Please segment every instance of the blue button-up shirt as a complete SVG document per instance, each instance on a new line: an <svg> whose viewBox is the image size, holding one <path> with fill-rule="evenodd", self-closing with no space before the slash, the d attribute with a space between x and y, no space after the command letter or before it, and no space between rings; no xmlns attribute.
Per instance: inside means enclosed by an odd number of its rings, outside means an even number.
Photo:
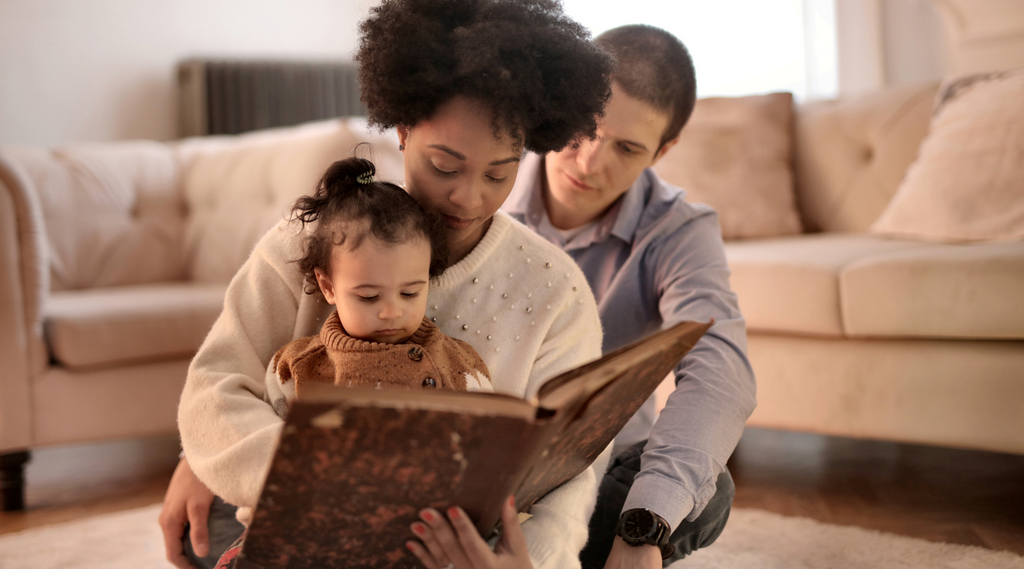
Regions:
<svg viewBox="0 0 1024 569"><path fill-rule="evenodd" d="M542 197L543 157L529 153L521 164L514 189L502 209L570 254L582 269L597 299L604 332L603 349L605 353L684 320L707 322L714 317L715 323L675 369L676 387L655 422L653 400L648 402L615 441L617 446L649 438L641 459L642 464L623 509L645 508L660 514L674 529L684 519L695 520L715 493L717 477L740 439L745 422L755 406L755 379L746 354L745 322L739 310L736 296L730 289L728 268L716 212L706 205L685 203L683 191L662 182L652 170L646 169L627 192L600 219L567 240L549 222Z"/></svg>

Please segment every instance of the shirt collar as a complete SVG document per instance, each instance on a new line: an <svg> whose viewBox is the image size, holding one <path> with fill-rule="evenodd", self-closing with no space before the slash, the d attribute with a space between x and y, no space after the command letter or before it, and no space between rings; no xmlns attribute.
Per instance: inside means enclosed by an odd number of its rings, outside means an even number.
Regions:
<svg viewBox="0 0 1024 569"><path fill-rule="evenodd" d="M561 242L561 237L551 225L545 209L542 193L544 170L544 157L533 153L528 153L521 163L515 184L502 209L522 220L529 227L554 243L569 249L581 248L603 240L612 235L628 243L632 241L636 233L652 188L658 180L650 170L645 170L626 193L592 227L576 236L568 244Z"/></svg>

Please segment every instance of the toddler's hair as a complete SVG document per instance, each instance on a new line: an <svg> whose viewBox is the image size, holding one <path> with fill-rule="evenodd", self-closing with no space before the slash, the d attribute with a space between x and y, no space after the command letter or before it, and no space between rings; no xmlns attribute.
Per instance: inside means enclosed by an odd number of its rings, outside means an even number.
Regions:
<svg viewBox="0 0 1024 569"><path fill-rule="evenodd" d="M429 274L432 279L440 276L446 268L448 259L447 228L439 217L429 214L398 185L373 179L376 167L368 160L360 158L349 158L332 163L319 181L313 194L298 198L293 207L293 218L302 222L303 226L319 221L303 242L303 256L296 261L305 277L304 292L314 295L319 289L314 269L330 273L332 247L346 244L355 249L369 236L390 244L403 243L418 237L426 238L430 242L431 256Z"/></svg>

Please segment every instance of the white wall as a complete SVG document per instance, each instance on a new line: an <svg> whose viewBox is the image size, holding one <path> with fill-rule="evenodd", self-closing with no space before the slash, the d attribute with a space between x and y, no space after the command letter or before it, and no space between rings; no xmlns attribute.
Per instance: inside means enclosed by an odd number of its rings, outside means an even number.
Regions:
<svg viewBox="0 0 1024 569"><path fill-rule="evenodd" d="M350 59L357 45L357 23L368 14L372 0L0 0L0 143L59 144L68 142L147 138L161 140L175 139L174 68L179 60L194 56Z"/></svg>

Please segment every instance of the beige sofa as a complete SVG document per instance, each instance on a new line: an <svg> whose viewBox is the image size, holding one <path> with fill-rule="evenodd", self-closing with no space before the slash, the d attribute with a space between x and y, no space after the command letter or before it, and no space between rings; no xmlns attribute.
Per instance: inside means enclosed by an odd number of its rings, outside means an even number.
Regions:
<svg viewBox="0 0 1024 569"><path fill-rule="evenodd" d="M758 405L748 425L841 435L1024 453L1024 242L949 245L881 238L866 233L892 198L928 130L937 84L903 88L850 100L809 103L798 109L795 121L795 164L797 203L805 227L814 233L790 237L727 243L727 254L733 273L731 282L748 323L750 357L758 380Z"/></svg>
<svg viewBox="0 0 1024 569"><path fill-rule="evenodd" d="M131 142L44 148L0 148L0 362L0 457L8 480L7 507L18 507L20 471L28 449L47 445L175 432L175 411L188 362L220 309L224 287L262 233L284 214L296 195L309 190L326 165L366 138L376 143L376 159L388 179L401 179L401 159L393 137L368 135L359 121L331 121L239 136L184 140L176 143ZM761 426L1024 453L1024 243L950 246L874 238L864 233L889 201L927 130L934 84L848 101L809 104L796 109L796 160L798 203L805 226L817 233L784 238L729 243L726 250L734 272L732 282L750 326L750 358L757 374L759 405L749 423Z"/></svg>
<svg viewBox="0 0 1024 569"><path fill-rule="evenodd" d="M29 449L43 446L176 432L176 409L189 361L220 311L226 285L261 235L283 216L296 197L311 190L327 166L364 140L374 144L373 156L383 178L402 181L401 156L392 137L368 134L363 122L352 118L228 137L192 138L173 143L129 142L71 145L59 148L7 147L0 149L0 336L0 464L3 468L4 509L20 509L22 468Z"/></svg>

